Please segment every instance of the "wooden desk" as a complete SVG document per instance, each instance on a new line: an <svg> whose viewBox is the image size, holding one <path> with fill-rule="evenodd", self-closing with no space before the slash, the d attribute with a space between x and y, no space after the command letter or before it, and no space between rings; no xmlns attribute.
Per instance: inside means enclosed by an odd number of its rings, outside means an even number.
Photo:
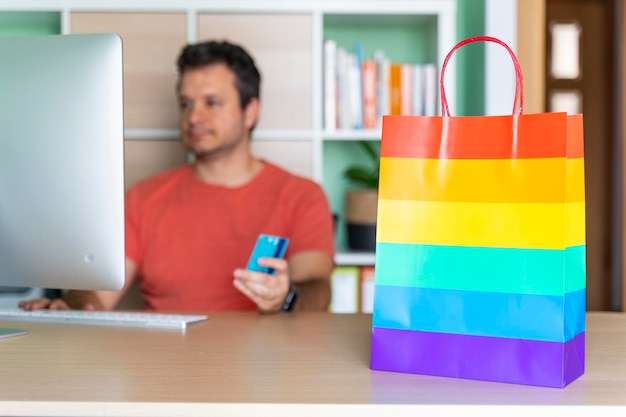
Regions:
<svg viewBox="0 0 626 417"><path fill-rule="evenodd" d="M394 417L399 416L455 415L510 416L564 415L568 416L626 414L626 313L592 313L588 315L587 350L587 370L585 375L564 389L546 388L375 371L369 369L371 315L296 314L263 316L255 313L210 314L210 320L185 332L121 328L0 322L0 327L26 328L30 335L0 340L0 415L24 416L222 416L330 416L341 415Z"/></svg>

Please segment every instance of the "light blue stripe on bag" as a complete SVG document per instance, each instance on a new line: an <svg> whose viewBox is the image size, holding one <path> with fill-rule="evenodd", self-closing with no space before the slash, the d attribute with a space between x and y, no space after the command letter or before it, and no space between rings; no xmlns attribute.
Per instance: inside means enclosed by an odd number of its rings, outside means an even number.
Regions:
<svg viewBox="0 0 626 417"><path fill-rule="evenodd" d="M431 289L375 285L374 297L373 327L457 334L563 342L570 340L585 329L585 289L580 290L560 296L554 296Z"/></svg>
<svg viewBox="0 0 626 417"><path fill-rule="evenodd" d="M479 291L552 295L559 295L580 290L586 287L585 245L569 247L565 250L522 249L454 246L420 245L378 242L376 248L376 285L382 285Z"/></svg>

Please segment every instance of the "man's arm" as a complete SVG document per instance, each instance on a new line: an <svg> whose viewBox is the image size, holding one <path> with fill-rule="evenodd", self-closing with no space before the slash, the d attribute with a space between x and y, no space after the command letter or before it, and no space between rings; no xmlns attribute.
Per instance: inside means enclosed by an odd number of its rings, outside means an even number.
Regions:
<svg viewBox="0 0 626 417"><path fill-rule="evenodd" d="M331 294L330 277L334 267L334 260L326 253L314 251L307 251L292 256L289 260L289 275L292 282L296 284L297 298L294 309L300 311L327 311L331 298Z"/></svg>
<svg viewBox="0 0 626 417"><path fill-rule="evenodd" d="M320 186L310 181L293 181L299 185L292 190L295 195L295 205L288 214L293 226L288 236L290 240L290 247L287 251L289 256L288 260L273 258L262 258L257 261L259 265L274 269L275 275L238 269L234 271L234 286L254 302L261 312L278 312L283 306L289 291L290 283L295 283L297 298L294 306L294 310L327 311L331 298L330 278L334 267L333 252L334 254L332 214L326 198Z"/></svg>
<svg viewBox="0 0 626 417"><path fill-rule="evenodd" d="M99 301L100 305L95 309L102 310L113 310L124 296L132 284L137 274L137 267L136 263L128 258L126 258L125 267L125 283L122 289L115 291L94 291L95 299Z"/></svg>

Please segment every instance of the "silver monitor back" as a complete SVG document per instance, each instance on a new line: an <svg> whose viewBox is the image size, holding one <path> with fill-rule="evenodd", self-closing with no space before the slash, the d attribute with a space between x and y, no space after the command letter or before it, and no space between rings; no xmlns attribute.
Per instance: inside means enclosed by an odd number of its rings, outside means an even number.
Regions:
<svg viewBox="0 0 626 417"><path fill-rule="evenodd" d="M17 37L0 37L0 285L68 289L115 290L123 287L125 262L124 247L123 116L122 40L116 34L90 34Z"/></svg>

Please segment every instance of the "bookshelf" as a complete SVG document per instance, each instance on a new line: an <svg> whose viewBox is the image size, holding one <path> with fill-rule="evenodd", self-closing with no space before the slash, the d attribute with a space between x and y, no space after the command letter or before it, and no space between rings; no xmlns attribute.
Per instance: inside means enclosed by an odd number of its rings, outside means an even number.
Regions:
<svg viewBox="0 0 626 417"><path fill-rule="evenodd" d="M439 69L446 54L457 41L457 0L264 0L232 0L228 2L213 0L146 0L130 2L122 0L6 0L0 4L0 23L12 22L10 31L4 23L0 35L35 33L77 33L110 31L119 33L124 41L125 87L126 186L130 186L137 180L185 162L184 150L178 145L177 110L174 93L174 59L185 43L213 37L226 38L244 45L252 52L263 75L261 120L254 134L253 147L256 154L322 184L336 213L342 216L343 196L347 185L341 176L342 170L359 156L353 149L355 140L380 140L380 130L339 130L330 133L323 128L323 40L331 37L348 48L357 40L363 43L365 55L370 56L375 49L382 48L393 60L417 63L435 63ZM337 264L373 265L374 254L346 252L344 225L340 217L337 239ZM455 105L456 78L453 61L448 68L446 86L451 106Z"/></svg>

